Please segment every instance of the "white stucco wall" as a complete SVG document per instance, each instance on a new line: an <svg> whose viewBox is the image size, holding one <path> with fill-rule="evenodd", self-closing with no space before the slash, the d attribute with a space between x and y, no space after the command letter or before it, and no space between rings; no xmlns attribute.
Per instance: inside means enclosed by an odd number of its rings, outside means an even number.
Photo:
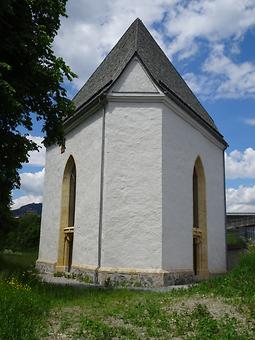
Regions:
<svg viewBox="0 0 255 340"><path fill-rule="evenodd" d="M192 237L193 215L193 199L192 184L193 170L196 158L200 156L204 168L206 183L207 219L208 251L208 268L209 272L214 273L224 272L226 268L224 193L223 156L223 151L203 135L202 133L192 126L169 108L165 107L162 121L163 135L162 156L163 160L162 164L163 168L163 268L167 270L193 270L193 246Z"/></svg>
<svg viewBox="0 0 255 340"><path fill-rule="evenodd" d="M39 256L37 260L42 261L56 262L58 247L59 230L60 220L61 192L61 188L62 182L61 173L63 173L63 157L60 157L60 148L57 146L52 146L47 148L46 153L45 174L44 179L43 198L42 213L40 237Z"/></svg>
<svg viewBox="0 0 255 340"><path fill-rule="evenodd" d="M159 92L157 88L147 74L144 68L137 58L133 58L116 82L112 88L112 92L125 93L157 93Z"/></svg>
<svg viewBox="0 0 255 340"><path fill-rule="evenodd" d="M99 207L100 185L101 153L102 131L102 110L89 118L66 136L66 150L62 155L59 147L55 146L48 148L46 154L46 167L42 218L39 257L39 261L47 261L56 262L58 249L61 207L61 192L63 175L66 163L71 154L74 158L76 166L76 199L75 222L73 252L73 265L93 265L97 266L98 256L98 249L97 245L98 241Z"/></svg>
<svg viewBox="0 0 255 340"><path fill-rule="evenodd" d="M105 151L103 217L102 267L131 268L160 268L162 259L162 227L162 211L161 207L162 203L161 149L162 129L161 104L110 102L107 108L105 126Z"/></svg>
<svg viewBox="0 0 255 340"><path fill-rule="evenodd" d="M222 150L198 130L162 102L162 93L154 86L140 63L134 59L128 66L111 91L105 113L105 141L103 183L102 240L101 268L162 269L173 271L193 271L192 229L193 219L192 179L195 160L199 155L204 167L206 182L208 253L208 268L211 273L223 272L226 268L225 257L225 229L223 159ZM56 262L58 249L62 182L65 165L70 155L74 157L77 175L76 182L76 203L73 257L73 265L81 266L98 266L98 249L100 198L101 160L103 109L93 115L66 135L66 150L62 155L58 146L49 147L46 153L46 167L39 261Z"/></svg>

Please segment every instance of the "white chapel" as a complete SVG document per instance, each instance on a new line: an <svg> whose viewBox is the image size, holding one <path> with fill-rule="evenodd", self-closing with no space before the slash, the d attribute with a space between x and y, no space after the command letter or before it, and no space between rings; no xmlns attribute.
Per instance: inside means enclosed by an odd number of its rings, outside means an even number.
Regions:
<svg viewBox="0 0 255 340"><path fill-rule="evenodd" d="M224 154L227 144L209 115L150 34L140 19L136 19L73 99L77 109L75 114L64 122L65 134L65 147L53 145L47 148L39 257L36 264L39 270L49 272L69 272L82 276L89 282L117 285L161 286L182 283L226 272Z"/></svg>

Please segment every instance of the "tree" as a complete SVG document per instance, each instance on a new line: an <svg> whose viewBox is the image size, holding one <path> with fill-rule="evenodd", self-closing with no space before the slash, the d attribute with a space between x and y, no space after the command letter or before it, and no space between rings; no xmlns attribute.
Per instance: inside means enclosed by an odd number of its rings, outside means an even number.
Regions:
<svg viewBox="0 0 255 340"><path fill-rule="evenodd" d="M43 131L45 135L45 146L57 142L60 146L63 141L63 129L62 120L74 112L74 105L68 98L63 84L66 79L70 81L76 76L62 59L54 55L52 44L60 25L60 16L66 16L66 0L5 0L0 2L0 129L0 228L3 228L5 222L8 217L11 200L11 190L20 186L20 180L18 172L24 162L28 162L28 152L38 148L35 143L27 138L27 132L32 129L32 120L31 113L35 114L37 120L43 120Z"/></svg>
<svg viewBox="0 0 255 340"><path fill-rule="evenodd" d="M22 216L11 221L11 228L8 228L8 230L0 231L0 250L9 249L13 251L26 251L34 249L38 249L39 244L40 232L40 223L41 217L33 213L27 212Z"/></svg>

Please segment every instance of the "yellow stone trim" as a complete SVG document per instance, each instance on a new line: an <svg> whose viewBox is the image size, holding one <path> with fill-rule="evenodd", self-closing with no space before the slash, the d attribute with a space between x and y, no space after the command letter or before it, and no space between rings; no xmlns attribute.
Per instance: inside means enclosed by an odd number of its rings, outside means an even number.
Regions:
<svg viewBox="0 0 255 340"><path fill-rule="evenodd" d="M200 238L202 238L203 232L203 230L199 228L193 228L193 237Z"/></svg>
<svg viewBox="0 0 255 340"><path fill-rule="evenodd" d="M98 272L115 273L136 274L142 273L155 274L170 274L168 273L177 274L185 274L192 273L192 269L178 268L165 270L163 269L154 269L148 268L144 269L140 268L121 267L115 268L117 267L101 267L99 268L95 265L88 265L72 264L72 269L77 269L82 271L86 271L86 270L90 271L94 271L98 270Z"/></svg>
<svg viewBox="0 0 255 340"><path fill-rule="evenodd" d="M196 253L197 257L196 262L197 260L197 276L200 278L206 278L209 276L208 267L208 257L207 234L207 227L206 194L206 180L201 158L198 156L196 160L194 168L196 171L198 179L198 228L193 228L193 239L195 239L197 249Z"/></svg>
<svg viewBox="0 0 255 340"><path fill-rule="evenodd" d="M193 269L191 268L176 268L172 269L170 268L164 271L167 273L176 274L193 274Z"/></svg>
<svg viewBox="0 0 255 340"><path fill-rule="evenodd" d="M134 268L128 268L122 267L124 268L117 267L119 268L113 267L100 267L98 270L98 272L116 273L135 274L143 273L154 274L160 274L169 273L168 271L161 269L154 269L150 268L146 269Z"/></svg>
<svg viewBox="0 0 255 340"><path fill-rule="evenodd" d="M65 227L64 229L64 233L73 233L74 231L74 227Z"/></svg>
<svg viewBox="0 0 255 340"><path fill-rule="evenodd" d="M95 271L98 267L94 265L84 265L72 264L72 269L77 269L84 270Z"/></svg>
<svg viewBox="0 0 255 340"><path fill-rule="evenodd" d="M67 267L66 266L62 266L56 265L55 270L55 272L66 272L67 271Z"/></svg>
<svg viewBox="0 0 255 340"><path fill-rule="evenodd" d="M59 239L58 254L58 258L56 267L57 271L66 271L68 267L69 263L69 244L66 240L66 235L73 234L73 227L68 227L69 221L69 212L70 190L70 178L73 167L75 164L73 157L74 156L70 156L66 164L64 172L62 184L61 207L60 228ZM67 229L71 229L68 233Z"/></svg>

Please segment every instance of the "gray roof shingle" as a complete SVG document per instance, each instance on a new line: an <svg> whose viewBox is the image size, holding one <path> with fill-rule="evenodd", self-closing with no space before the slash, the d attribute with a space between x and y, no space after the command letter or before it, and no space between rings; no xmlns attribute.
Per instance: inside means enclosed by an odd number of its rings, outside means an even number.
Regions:
<svg viewBox="0 0 255 340"><path fill-rule="evenodd" d="M88 102L99 94L103 89L107 88L107 85L115 81L122 72L135 53L138 56L155 82L173 99L175 99L184 105L190 111L194 118L198 120L213 133L226 144L212 119L172 64L151 35L140 19L136 19L91 76L85 84L73 99L77 109Z"/></svg>

